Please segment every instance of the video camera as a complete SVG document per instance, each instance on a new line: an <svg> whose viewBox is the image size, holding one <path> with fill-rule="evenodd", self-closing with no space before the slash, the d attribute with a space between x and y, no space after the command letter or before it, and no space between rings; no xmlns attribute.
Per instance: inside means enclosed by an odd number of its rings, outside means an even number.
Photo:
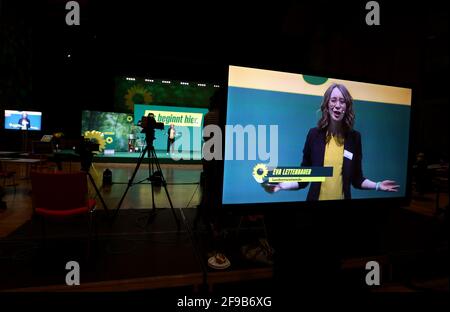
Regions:
<svg viewBox="0 0 450 312"><path fill-rule="evenodd" d="M82 136L79 145L79 152L95 152L100 151L100 144L95 140L89 139Z"/></svg>
<svg viewBox="0 0 450 312"><path fill-rule="evenodd" d="M139 122L138 123L139 126L143 128L141 132L141 133L145 133L147 137L147 141L150 142L154 140L155 138L154 134L156 129L160 130L164 130L164 123L156 121L153 113L149 113L148 116L143 116Z"/></svg>
<svg viewBox="0 0 450 312"><path fill-rule="evenodd" d="M87 171L88 171L92 163L94 155L94 152L96 152L100 151L100 147L99 143L90 139L86 138L82 136L80 139L78 146L76 148L76 152L80 155L80 159L82 170Z"/></svg>

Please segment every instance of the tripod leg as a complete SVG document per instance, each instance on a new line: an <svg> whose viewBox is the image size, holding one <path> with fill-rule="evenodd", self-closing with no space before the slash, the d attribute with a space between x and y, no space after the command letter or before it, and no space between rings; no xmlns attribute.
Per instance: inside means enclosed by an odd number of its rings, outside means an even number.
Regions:
<svg viewBox="0 0 450 312"><path fill-rule="evenodd" d="M177 225L177 229L179 232L180 228L180 222L177 216L173 207L173 205L167 189L166 183L164 180L163 184L165 191L167 197L170 204L171 209L172 213Z"/></svg>
<svg viewBox="0 0 450 312"><path fill-rule="evenodd" d="M149 158L149 176L151 179L150 183L151 182L152 200L152 205L153 213L157 212L156 211L155 198L153 181L154 175L155 172L153 163L151 160L151 158Z"/></svg>
<svg viewBox="0 0 450 312"><path fill-rule="evenodd" d="M107 216L109 215L109 210L97 186L90 172L86 172L95 190L98 197L99 197L102 204L106 212Z"/></svg>
<svg viewBox="0 0 450 312"><path fill-rule="evenodd" d="M147 220L146 226L148 226L151 222L154 216L156 216L155 193L154 190L154 184L153 186L154 180L154 175L155 171L153 165L152 159L153 158L149 157L149 173L152 201L152 210ZM149 154L150 156L150 151Z"/></svg>
<svg viewBox="0 0 450 312"><path fill-rule="evenodd" d="M162 173L161 167L158 160L156 153L154 149L151 150L153 156L152 159L154 159L157 170L161 172L161 181L165 191L167 197L169 202L172 213L177 225L177 229L179 232L180 228L180 222L177 216L176 215L170 196L167 189L167 184L165 180L164 176Z"/></svg>
<svg viewBox="0 0 450 312"><path fill-rule="evenodd" d="M114 218L116 218L123 202L129 189L132 185L139 168L142 161L146 154L148 147L148 145L143 151L139 159L136 167L128 183L127 187L120 200L116 209L115 213Z"/></svg>

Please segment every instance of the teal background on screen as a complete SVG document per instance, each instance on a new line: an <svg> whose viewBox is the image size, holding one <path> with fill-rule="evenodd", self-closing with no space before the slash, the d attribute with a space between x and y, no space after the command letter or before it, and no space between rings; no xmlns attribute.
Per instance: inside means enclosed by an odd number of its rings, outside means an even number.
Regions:
<svg viewBox="0 0 450 312"><path fill-rule="evenodd" d="M321 96L316 96L234 87L229 87L228 96L227 125L267 125L266 136L269 141L269 125L278 125L278 166L299 166L302 160L304 143L309 129L315 127L320 116ZM400 185L399 193L378 192L369 190L359 190L352 187L352 198L359 199L397 197L404 197L406 192L410 112L410 106L354 100L354 110L356 117L354 129L361 133L363 156L362 161L363 175L374 182L389 179L397 181ZM254 160L249 160L246 152L244 160L236 160L235 152L232 160L225 159L224 165L223 204L232 204L305 201L309 186L303 190L283 191L272 194L267 193L254 179L252 175L252 168L259 163L268 163L268 161ZM229 149L236 150L236 139L232 140L228 130L226 136L225 152L229 154ZM269 151L269 142L266 145L266 151Z"/></svg>

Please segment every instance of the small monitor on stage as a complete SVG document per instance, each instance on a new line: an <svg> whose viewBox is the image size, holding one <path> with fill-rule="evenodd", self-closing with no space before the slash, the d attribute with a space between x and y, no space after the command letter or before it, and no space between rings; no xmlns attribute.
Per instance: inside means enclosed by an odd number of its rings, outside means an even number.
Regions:
<svg viewBox="0 0 450 312"><path fill-rule="evenodd" d="M6 109L4 113L5 119L4 129L15 130L22 130L39 131L41 130L42 112L28 111L7 110Z"/></svg>

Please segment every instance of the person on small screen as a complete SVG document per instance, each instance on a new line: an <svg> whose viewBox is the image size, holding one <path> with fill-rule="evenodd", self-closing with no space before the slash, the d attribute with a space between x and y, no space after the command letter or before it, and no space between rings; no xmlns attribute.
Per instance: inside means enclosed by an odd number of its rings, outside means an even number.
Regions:
<svg viewBox="0 0 450 312"><path fill-rule="evenodd" d="M351 185L356 188L389 192L397 192L399 187L395 181L387 180L376 182L364 177L362 167L362 151L361 136L359 132L353 129L355 114L353 110L353 100L347 88L341 84L332 84L325 92L321 106L322 115L316 127L309 130L303 150L303 159L301 165L306 167L315 166L333 167L333 176L326 178L324 182L312 182L307 195L307 201L351 199ZM281 190L295 190L305 188L310 183L304 182L283 182L276 184L263 184L267 192L277 192Z"/></svg>
<svg viewBox="0 0 450 312"><path fill-rule="evenodd" d="M30 127L31 126L30 121L26 112L23 112L21 117L18 122L19 125L21 130L28 130Z"/></svg>
<svg viewBox="0 0 450 312"><path fill-rule="evenodd" d="M173 123L171 123L167 134L168 137L167 142L167 154L172 153L173 155L174 151L174 143L176 135L176 131L175 127Z"/></svg>

